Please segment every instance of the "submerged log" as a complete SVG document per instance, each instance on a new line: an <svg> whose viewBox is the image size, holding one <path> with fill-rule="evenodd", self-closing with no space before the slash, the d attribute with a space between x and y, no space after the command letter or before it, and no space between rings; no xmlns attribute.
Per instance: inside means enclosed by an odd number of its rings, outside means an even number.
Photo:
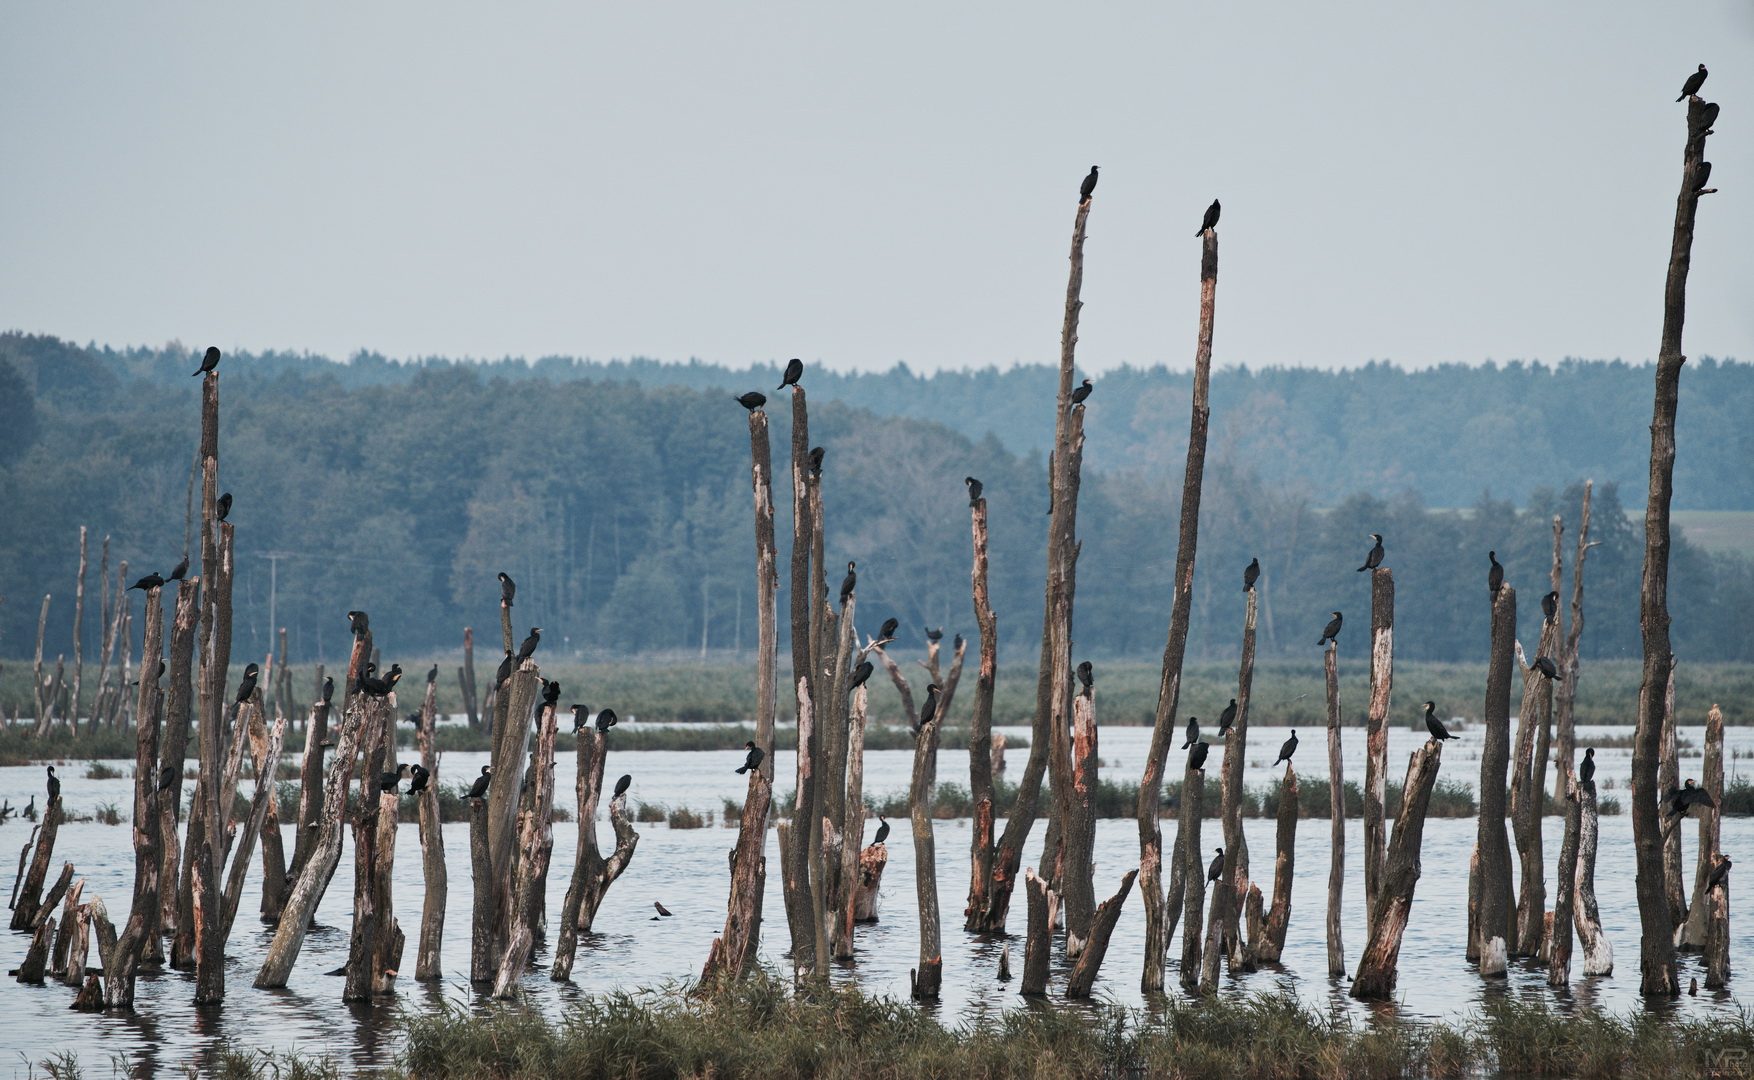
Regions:
<svg viewBox="0 0 1754 1080"><path fill-rule="evenodd" d="M1267 915L1256 953L1261 963L1277 963L1282 956L1291 908L1291 892L1295 859L1296 827L1299 815L1298 779L1292 763L1288 761L1280 789L1277 819L1274 889L1271 907Z"/></svg>
<svg viewBox="0 0 1754 1080"><path fill-rule="evenodd" d="M1575 907L1574 924L1584 952L1584 975L1612 975L1614 964L1612 947L1602 929L1595 893L1594 878L1598 839L1598 814L1595 782L1592 778L1578 783L1579 829L1578 859L1575 880Z"/></svg>
<svg viewBox="0 0 1754 1080"><path fill-rule="evenodd" d="M1090 998L1092 988L1126 899L1138 874L1137 869L1128 871L1115 895L1100 903L1092 923L1090 940L1075 965L1068 979L1066 995L1070 1000Z"/></svg>
<svg viewBox="0 0 1754 1080"><path fill-rule="evenodd" d="M1421 874L1421 852L1423 828L1441 762L1442 740L1429 740L1411 755L1400 813L1395 824L1376 901L1376 908L1369 920L1370 932L1350 994L1360 1000L1391 998L1396 984L1398 958L1405 929L1408 923L1416 884Z"/></svg>

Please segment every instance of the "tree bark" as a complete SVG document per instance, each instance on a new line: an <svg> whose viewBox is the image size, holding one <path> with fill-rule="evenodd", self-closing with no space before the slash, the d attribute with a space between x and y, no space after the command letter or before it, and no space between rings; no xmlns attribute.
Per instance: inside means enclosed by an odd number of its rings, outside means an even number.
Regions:
<svg viewBox="0 0 1754 1080"><path fill-rule="evenodd" d="M1327 957L1330 977L1342 977L1346 971L1342 941L1341 902L1345 872L1345 809L1341 745L1341 712L1338 694L1337 663L1337 642L1330 642L1324 653L1327 718L1327 743L1330 789L1330 820L1331 854L1327 912Z"/></svg>
<svg viewBox="0 0 1754 1080"><path fill-rule="evenodd" d="M1064 764L1065 776L1059 808L1063 865L1060 881L1065 907L1065 956L1071 961L1080 956L1089 938L1096 911L1093 875L1095 808L1099 764L1093 690L1086 690L1073 698L1069 721L1056 717L1056 740L1059 744L1053 761L1056 774ZM1068 662L1058 665L1057 678L1070 681L1072 665Z"/></svg>
<svg viewBox="0 0 1754 1080"><path fill-rule="evenodd" d="M837 910L836 959L851 959L853 955L853 928L856 921L859 894L864 883L861 869L865 811L862 795L863 785L864 743L868 703L868 689L861 685L852 693L849 711L847 739L846 826L841 839L841 905Z"/></svg>
<svg viewBox="0 0 1754 1080"><path fill-rule="evenodd" d="M1257 604L1257 594L1252 585L1247 591L1242 651L1238 679L1237 712L1226 740L1221 781L1220 812L1224 837L1225 859L1222 881L1225 888L1246 899L1249 888L1250 867L1249 854L1241 820L1244 766L1247 748L1247 727L1255 651ZM1250 971L1254 970L1256 940L1251 938L1245 948L1237 916L1242 904L1232 903L1226 909L1231 919L1224 930L1233 945L1232 965Z"/></svg>
<svg viewBox="0 0 1754 1080"><path fill-rule="evenodd" d="M1512 955L1531 957L1543 952L1543 929L1546 912L1545 870L1542 837L1543 802L1546 790L1544 762L1537 753L1537 745L1545 740L1540 736L1550 721L1552 704L1552 683L1532 667L1522 665L1520 644L1517 648L1522 669L1523 691L1519 713L1516 758L1511 776L1510 799L1511 822L1520 861L1520 884ZM1537 655L1551 655L1557 647L1557 627L1552 621L1544 624Z"/></svg>
<svg viewBox="0 0 1754 1080"><path fill-rule="evenodd" d="M1295 856L1296 828L1300 810L1297 774L1288 760L1280 789L1277 819L1274 889L1271 907L1267 915L1260 945L1255 949L1259 962L1276 964L1282 955L1288 927Z"/></svg>
<svg viewBox="0 0 1754 1080"><path fill-rule="evenodd" d="M555 706L545 705L539 709L540 725L534 755L531 805L520 813L518 823L520 851L511 914L512 922L506 950L499 964L494 994L496 998L507 999L515 995L518 982L529 962L535 941L532 894L543 883L552 851L552 816L554 789L554 762L557 722ZM592 819L578 821L579 832L595 831L594 805Z"/></svg>
<svg viewBox="0 0 1754 1080"><path fill-rule="evenodd" d="M1182 920L1183 944L1179 977L1182 986L1190 990L1198 989L1203 939L1202 911L1205 895L1206 873L1201 833L1203 817L1204 769L1184 769L1184 782L1181 796L1178 846L1181 850L1184 876Z"/></svg>
<svg viewBox="0 0 1754 1080"><path fill-rule="evenodd" d="M1492 600L1491 645L1484 712L1485 740L1481 755L1480 804L1478 817L1479 901L1474 943L1481 976L1503 976L1508 953L1514 946L1511 857L1505 828L1507 775L1509 766L1509 697L1515 645L1516 591L1507 583Z"/></svg>
<svg viewBox="0 0 1754 1080"><path fill-rule="evenodd" d="M471 983L487 983L492 981L494 968L492 912L494 889L488 839L488 804L485 798L471 799L470 814L470 842L472 895L471 926Z"/></svg>
<svg viewBox="0 0 1754 1080"><path fill-rule="evenodd" d="M932 811L936 777L937 756L942 722L940 716L922 726L916 740L909 804L915 858L916 882L920 930L920 956L918 968L910 974L912 996L918 1000L937 1000L942 982L942 951Z"/></svg>
<svg viewBox="0 0 1754 1080"><path fill-rule="evenodd" d="M53 893L46 904L41 898L43 886L52 857L59 826L65 814L61 795L46 802L42 827L36 838L36 844L22 889L15 903L10 926L11 930L25 930L35 926L40 912L52 908L55 899ZM67 876L72 876L69 868Z"/></svg>
<svg viewBox="0 0 1754 1080"><path fill-rule="evenodd" d="M702 976L702 984L708 984L721 978L739 979L755 968L761 921L761 906L766 866L764 850L766 825L772 797L772 783L758 768L749 773L737 844L730 856L731 887L724 930L713 942ZM861 713L864 691L862 687L858 692Z"/></svg>
<svg viewBox="0 0 1754 1080"><path fill-rule="evenodd" d="M1066 995L1070 999L1088 999L1122 909L1138 874L1137 869L1126 872L1116 894L1100 904L1093 920L1090 940L1078 959L1068 979Z"/></svg>
<svg viewBox="0 0 1754 1080"><path fill-rule="evenodd" d="M1050 889L1047 881L1032 868L1025 868L1024 875L1028 909L1028 926L1022 979L1019 991L1024 996L1045 996L1049 972L1052 934L1050 908Z"/></svg>
<svg viewBox="0 0 1754 1080"><path fill-rule="evenodd" d="M1568 788L1560 803L1565 811L1565 830L1556 875L1556 893L1548 947L1548 984L1556 989L1568 986L1573 948L1577 868L1580 843L1581 809L1573 778L1562 762L1559 768Z"/></svg>
<svg viewBox="0 0 1754 1080"><path fill-rule="evenodd" d="M263 731L261 687L257 688L248 705L250 718L246 726L241 724L236 736L241 742L247 737L256 750L255 759L256 777L251 812L233 854L230 873L224 895L223 938L228 938L240 904L247 872L272 799L285 726L285 716L278 716L270 730Z"/></svg>
<svg viewBox="0 0 1754 1080"><path fill-rule="evenodd" d="M1421 852L1423 828L1441 762L1443 742L1430 739L1411 755L1400 810L1386 857L1374 910L1368 921L1370 932L1349 994L1359 1000L1386 999L1392 997L1397 978L1398 957L1413 902L1415 886L1421 874Z"/></svg>
<svg viewBox="0 0 1754 1080"><path fill-rule="evenodd" d="M41 985L45 982L47 965L52 939L55 933L57 924L53 917L47 917L36 924L34 934L25 958L16 971L17 982L29 985Z"/></svg>
<svg viewBox="0 0 1754 1080"><path fill-rule="evenodd" d="M533 660L528 660L505 681L493 720L492 782L489 787L486 835L493 901L487 919L491 970L497 971L505 954L516 917L514 909L520 847L518 825L523 780L528 762L530 720L539 692L539 669Z"/></svg>
<svg viewBox="0 0 1754 1080"><path fill-rule="evenodd" d="M1580 663L1578 647L1584 623L1583 610L1583 571L1589 548L1597 545L1588 541L1593 480L1586 480L1584 484L1580 519L1572 572L1572 595L1563 655L1555 659L1564 678L1555 689L1555 755L1560 775L1556 777L1554 801L1559 802L1567 796L1561 788L1566 782L1565 770L1576 776L1574 715Z"/></svg>
<svg viewBox="0 0 1754 1080"><path fill-rule="evenodd" d="M800 976L816 973L814 907L810 884L810 838L817 809L814 764L815 750L805 718L807 712L814 716L811 588L812 518L809 503L809 448L807 398L802 385L792 385L791 465L793 522L790 593L792 676L795 688L795 714L798 718L797 776L793 812L783 836L782 875L794 970Z"/></svg>
<svg viewBox="0 0 1754 1080"><path fill-rule="evenodd" d="M1730 942L1728 875L1708 892L1704 903L1710 908L1703 951L1707 973L1705 983L1707 990L1721 989L1727 986L1730 978L1729 946ZM1717 854L1713 860L1714 868L1724 857Z"/></svg>
<svg viewBox="0 0 1754 1080"><path fill-rule="evenodd" d="M1680 821L1676 819L1667 825L1662 832L1662 865L1664 885L1675 941L1678 946L1688 916L1687 905L1688 895L1684 888ZM1672 656L1666 684L1661 740L1661 755L1658 775L1659 791L1665 792L1679 788L1681 784L1677 747L1674 685L1676 661Z"/></svg>
<svg viewBox="0 0 1754 1080"><path fill-rule="evenodd" d="M1371 573L1372 602L1370 694L1367 715L1367 749L1363 798L1364 877L1368 936L1375 934L1373 926L1382 877L1386 873L1387 843L1384 803L1386 790L1388 720L1391 706L1393 663L1394 584L1391 569L1379 568Z"/></svg>
<svg viewBox="0 0 1754 1080"><path fill-rule="evenodd" d="M169 777L169 785L158 794L156 805L160 835L159 905L142 956L142 962L162 963L164 959L162 935L166 933L176 936L181 928L182 898L178 885L182 854L178 829L182 806L181 795L194 693L194 660L202 583L198 577L179 582L170 642L164 733L160 750L157 774Z"/></svg>
<svg viewBox="0 0 1754 1080"><path fill-rule="evenodd" d="M161 833L158 813L157 766L163 693L155 677L162 648L161 588L148 589L143 624L145 638L136 717L135 790L131 832L136 856L134 892L129 917L115 948L102 953L105 976L105 1004L113 1008L132 1010L136 973L143 953L154 934L158 917Z"/></svg>
<svg viewBox="0 0 1754 1080"><path fill-rule="evenodd" d="M1721 832L1721 800L1724 788L1723 750L1724 746L1724 716L1715 702L1707 715L1704 752L1701 780L1705 790L1713 794L1714 805L1698 807L1698 850L1692 900L1680 945L1701 950L1706 946L1710 931L1711 915L1707 885L1720 850Z"/></svg>
<svg viewBox="0 0 1754 1080"><path fill-rule="evenodd" d="M428 772L430 778L426 790L417 795L423 868L424 892L422 919L417 949L415 979L420 982L442 980L442 938L448 895L448 878L445 861L436 773L438 764L435 743L436 709L436 681L428 681L422 706L419 736L422 765Z"/></svg>
<svg viewBox="0 0 1754 1080"><path fill-rule="evenodd" d="M225 990L223 904L220 877L223 864L224 829L230 813L230 791L203 781L196 792L202 804L202 840L195 848L191 888L197 1004L215 1004L223 1000ZM211 588L205 592L213 626L202 653L201 776L220 776L220 763L224 758L226 732L222 728L231 635L231 583L233 575L234 531L230 522L218 522L216 558L207 579ZM204 402L203 418L204 444L208 426L217 427L217 382L212 382L214 398ZM217 465L204 459L204 468Z"/></svg>
<svg viewBox="0 0 1754 1080"><path fill-rule="evenodd" d="M376 986L373 968L380 938L390 936L390 911L376 885L376 870L379 843L386 840L380 833L384 818L382 799L377 782L387 763L383 742L393 737L394 707L390 699L360 694L355 699L364 703L360 741L362 762L358 810L354 822L354 906L343 994L343 1001L368 1001ZM393 834L386 841L393 846Z"/></svg>
<svg viewBox="0 0 1754 1080"><path fill-rule="evenodd" d="M997 627L990 601L988 543L987 501L984 496L971 505L973 560L971 572L971 594L979 638L979 666L970 723L970 797L974 808L971 847L971 875L968 901L965 907L965 929L975 930L977 917L989 907L993 873L997 853L994 843L994 777L991 724L996 678Z"/></svg>
<svg viewBox="0 0 1754 1080"><path fill-rule="evenodd" d="M1595 783L1593 779L1578 782L1579 829L1578 856L1575 880L1575 906L1574 925L1584 952L1584 975L1612 975L1614 964L1612 947L1602 930L1594 888L1594 875L1598 838L1598 815Z"/></svg>
<svg viewBox="0 0 1754 1080"><path fill-rule="evenodd" d="M777 703L777 554L772 486L773 476L767 413L758 409L750 412L751 466L756 548L757 634L757 673L756 744L765 751L760 770L771 786L774 774L774 728ZM758 913L762 900L759 893L753 898ZM749 947L753 950L757 942L752 936Z"/></svg>

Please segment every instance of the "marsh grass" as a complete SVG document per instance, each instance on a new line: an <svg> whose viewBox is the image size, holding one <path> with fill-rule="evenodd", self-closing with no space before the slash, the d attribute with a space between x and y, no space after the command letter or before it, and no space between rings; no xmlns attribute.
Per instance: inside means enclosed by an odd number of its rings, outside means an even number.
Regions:
<svg viewBox="0 0 1754 1080"><path fill-rule="evenodd" d="M88 763L84 778L90 780L106 780L123 778L130 775L122 770L111 766L101 761L93 760Z"/></svg>

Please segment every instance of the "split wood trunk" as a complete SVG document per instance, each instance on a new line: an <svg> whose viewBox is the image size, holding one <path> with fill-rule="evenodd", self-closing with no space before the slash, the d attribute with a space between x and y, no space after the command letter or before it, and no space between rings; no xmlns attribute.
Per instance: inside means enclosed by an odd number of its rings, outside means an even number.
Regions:
<svg viewBox="0 0 1754 1080"><path fill-rule="evenodd" d="M1256 950L1258 960L1263 963L1278 963L1282 955L1291 911L1291 893L1295 861L1296 828L1300 810L1297 773L1289 760L1280 787L1276 834L1276 852L1273 899Z"/></svg>
<svg viewBox="0 0 1754 1080"><path fill-rule="evenodd" d="M1729 882L1727 872L1707 894L1704 904L1709 907L1706 936L1703 946L1706 975L1705 986L1709 991L1725 988L1730 980L1730 965ZM1723 861L1723 856L1717 854L1713 861L1714 868Z"/></svg>
<svg viewBox="0 0 1754 1080"><path fill-rule="evenodd" d="M254 853L254 846L261 833L272 797L286 722L283 714L275 719L272 729L264 731L261 687L257 688L246 710L249 719L241 724L236 736L242 749L246 737L254 749L255 785L250 815L237 842L224 895L224 913L221 935L228 937L240 906L247 872Z"/></svg>
<svg viewBox="0 0 1754 1080"><path fill-rule="evenodd" d="M1330 822L1331 854L1326 924L1328 969L1331 977L1345 976L1346 971L1342 938L1341 906L1345 872L1345 811L1341 743L1341 712L1338 694L1337 663L1337 642L1330 642L1324 654L1327 718L1327 743L1330 789Z"/></svg>
<svg viewBox="0 0 1754 1080"><path fill-rule="evenodd" d="M471 983L490 983L494 973L492 944L493 940L492 918L494 889L488 843L488 804L485 798L471 799L470 838L472 897L471 922Z"/></svg>
<svg viewBox="0 0 1754 1080"><path fill-rule="evenodd" d="M756 742L765 754L760 770L771 786L774 775L774 728L777 705L777 603L778 569L772 489L773 475L767 413L758 409L750 411L751 468L756 549L757 639L757 673ZM756 909L760 908L760 898L756 896Z"/></svg>
<svg viewBox="0 0 1754 1080"><path fill-rule="evenodd" d="M932 808L935 789L937 757L941 728L941 717L923 725L916 739L915 756L910 787L909 809L915 855L916 885L920 931L919 966L910 974L911 994L917 1000L937 1000L942 986L942 954L940 918L936 874Z"/></svg>
<svg viewBox="0 0 1754 1080"><path fill-rule="evenodd" d="M590 816L580 818L581 829L589 821L592 833L585 857L588 861L587 872L578 882L578 897L575 911L566 918L579 934L591 931L597 913L609 887L625 872L635 852L640 836L634 829L627 810L627 796L625 792L610 799L608 811L615 842L612 853L605 859L598 854L595 833L596 797L601 788L605 744L591 766L595 773L594 790L588 793ZM570 975L570 955L567 969Z"/></svg>
<svg viewBox="0 0 1754 1080"><path fill-rule="evenodd" d="M766 866L764 853L766 825L772 797L772 783L759 769L749 772L737 844L730 855L731 886L724 930L713 942L702 975L703 984L722 978L738 979L754 969L760 936L762 895Z"/></svg>
<svg viewBox="0 0 1754 1080"><path fill-rule="evenodd" d="M557 729L556 708L546 705L540 708L540 725L534 753L531 805L519 814L518 826L520 851L506 950L499 964L494 993L497 998L505 999L513 997L531 956L535 940L532 914L532 894L543 882L552 850L552 815L554 788L554 758ZM579 822L580 832L595 825L593 820Z"/></svg>
<svg viewBox="0 0 1754 1080"><path fill-rule="evenodd" d="M448 877L445 863L437 775L438 766L435 742L437 714L436 699L436 682L428 681L421 713L420 744L422 764L429 774L427 789L418 795L418 804L424 887L423 913L417 949L415 977L417 981L435 981L443 978L441 950L448 893Z"/></svg>
<svg viewBox="0 0 1754 1080"><path fill-rule="evenodd" d="M1090 940L1074 966L1067 983L1066 996L1070 999L1088 999L1124 904L1138 875L1137 869L1127 872L1115 894L1100 904L1093 921Z"/></svg>
<svg viewBox="0 0 1754 1080"><path fill-rule="evenodd" d="M1683 885L1680 817L1671 817L1665 820L1662 836L1662 864L1664 888L1677 945L1688 917L1687 907L1688 895ZM1681 785L1677 748L1675 697L1675 669L1678 661L1672 657L1666 686L1661 739L1661 755L1658 776L1659 791L1666 792L1678 789Z"/></svg>
<svg viewBox="0 0 1754 1080"><path fill-rule="evenodd" d="M46 802L42 827L36 838L36 843L24 883L14 906L10 929L25 930L35 926L40 911L52 908L54 900L44 903L42 899L42 890L52 858L59 827L65 813L61 795Z"/></svg>
<svg viewBox="0 0 1754 1080"><path fill-rule="evenodd" d="M1584 951L1584 975L1612 975L1614 964L1612 946L1603 931L1595 895L1594 878L1598 841L1598 814L1595 782L1592 778L1578 783L1579 827L1578 859L1575 880L1575 910L1574 923L1580 943Z"/></svg>
<svg viewBox="0 0 1754 1080"><path fill-rule="evenodd" d="M1399 953L1412 908L1415 886L1421 874L1421 852L1423 829L1441 761L1443 741L1429 740L1410 757L1400 813L1395 824L1374 909L1369 920L1370 932L1350 992L1352 997L1363 1000L1391 998L1396 984Z"/></svg>
<svg viewBox="0 0 1754 1080"><path fill-rule="evenodd" d="M1548 966L1548 984L1557 989L1569 985L1574 936L1573 925L1576 915L1576 884L1581 828L1581 808L1574 780L1562 762L1560 768L1568 785L1560 803L1565 813L1565 827L1556 874L1556 894L1550 927L1547 952Z"/></svg>
<svg viewBox="0 0 1754 1080"><path fill-rule="evenodd" d="M1052 940L1050 888L1048 882L1032 868L1025 868L1024 876L1028 910L1028 919L1023 970L1019 993L1028 996L1045 995L1048 981Z"/></svg>
<svg viewBox="0 0 1754 1080"><path fill-rule="evenodd" d="M1706 945L1711 919L1706 887L1720 851L1721 823L1721 800L1724 789L1724 718L1720 707L1714 703L1707 715L1701 783L1714 798L1714 805L1698 807L1694 812L1698 818L1698 850L1692 898L1680 944L1686 947L1701 949Z"/></svg>
<svg viewBox="0 0 1754 1080"><path fill-rule="evenodd" d="M879 921L879 901L881 882L888 859L887 847L882 844L872 844L860 853L858 886L853 896L852 915L855 923L874 923Z"/></svg>
<svg viewBox="0 0 1754 1080"><path fill-rule="evenodd" d="M383 742L393 737L394 707L388 698L370 697L362 693L357 698L365 703L363 726L360 737L362 756L358 812L354 822L354 844L353 917L343 993L343 1001L368 1001L375 990L374 959L378 952L380 937L388 938L390 913L377 887L376 872L385 794L379 790L378 778L387 763ZM393 850L393 834L387 839Z"/></svg>
<svg viewBox="0 0 1754 1080"><path fill-rule="evenodd" d="M1588 540L1593 480L1584 483L1579 531L1574 554L1572 576L1573 588L1563 657L1556 658L1564 678L1555 690L1555 753L1559 769L1576 771L1574 717L1580 664L1578 647L1584 623L1583 612L1583 570L1589 548L1596 546ZM1567 782L1562 774L1555 779L1555 802L1566 796L1560 787Z"/></svg>
<svg viewBox="0 0 1754 1080"><path fill-rule="evenodd" d="M837 932L835 936L835 959L853 958L853 928L857 921L857 911L860 894L864 887L864 876L861 872L865 818L863 799L864 745L868 704L868 688L860 685L851 695L848 720L845 795L847 807L845 829L841 837L839 878L841 898L835 913Z"/></svg>
<svg viewBox="0 0 1754 1080"><path fill-rule="evenodd" d="M200 747L202 777L221 776L222 784L201 783L198 792L202 805L202 840L195 850L191 891L197 1004L216 1004L223 1000L225 988L225 955L224 899L220 877L224 862L225 828L229 816L236 775L222 776L220 763L226 760L223 721L226 692L226 667L229 662L232 612L231 585L234 572L234 528L230 522L217 522L216 560L206 577L212 588L206 593L213 626L203 651ZM204 401L203 419L204 438L210 420L217 425L217 385L215 381L211 417Z"/></svg>
<svg viewBox="0 0 1754 1080"><path fill-rule="evenodd" d="M979 640L979 665L970 722L970 797L974 808L971 842L971 873L968 901L965 907L965 928L975 930L977 917L989 908L997 851L995 845L994 775L999 754L991 728L996 676L997 627L990 601L987 502L983 496L971 505L973 560L971 575L972 600Z"/></svg>
<svg viewBox="0 0 1754 1080"><path fill-rule="evenodd" d="M1551 721L1552 685L1535 667L1522 666L1523 691L1519 713L1516 753L1510 784L1510 818L1520 862L1520 881L1512 955L1529 957L1543 952L1543 922L1546 911L1545 870L1542 837L1543 802L1546 790L1544 764L1537 753L1537 744L1545 741L1541 734ZM1557 626L1552 622L1544 622L1537 655L1551 655L1557 648Z"/></svg>
<svg viewBox="0 0 1754 1080"><path fill-rule="evenodd" d="M129 917L115 948L101 951L105 973L105 1004L113 1008L132 1010L136 973L143 953L155 933L158 918L161 832L158 814L158 776L159 732L164 693L154 677L162 650L161 588L147 591L143 624L145 635L142 672L136 709L136 751L132 838L135 850L135 882Z"/></svg>
<svg viewBox="0 0 1754 1080"><path fill-rule="evenodd" d="M1247 724L1252 687L1258 601L1256 590L1252 586L1247 589L1242 651L1239 669L1236 713L1224 745L1224 758L1221 779L1220 814L1224 838L1225 862L1222 878L1223 886L1247 896L1250 871L1249 853L1242 827L1243 776L1247 749ZM1253 971L1256 959L1253 949L1259 937L1250 938L1246 947L1237 918L1241 905L1231 903L1226 910L1231 919L1224 930L1234 949L1233 966Z"/></svg>
<svg viewBox="0 0 1754 1080"><path fill-rule="evenodd" d="M795 714L798 718L797 771L793 810L787 827L782 833L782 888L791 940L793 968L799 976L816 973L814 905L810 877L810 841L817 812L814 731L806 716L814 717L812 637L812 603L811 558L813 542L813 518L809 506L810 467L807 396L803 386L793 383L791 453L793 541L791 555L790 601L792 672L795 688Z"/></svg>
<svg viewBox="0 0 1754 1080"><path fill-rule="evenodd" d="M1204 811L1204 769L1185 769L1181 798L1178 843L1183 864L1184 883L1182 899L1183 943L1179 975L1182 986L1190 990L1197 990L1200 974L1203 939L1202 911L1205 898L1206 870L1201 834Z"/></svg>
<svg viewBox="0 0 1754 1080"><path fill-rule="evenodd" d="M1481 757L1480 804L1478 817L1479 895L1477 921L1472 946L1478 956L1480 975L1491 977L1505 975L1507 955L1514 946L1511 855L1505 827L1506 797L1510 750L1509 716L1511 679L1514 662L1516 614L1516 591L1507 583L1492 600L1491 641L1484 715L1485 736Z"/></svg>
<svg viewBox="0 0 1754 1080"><path fill-rule="evenodd" d="M1362 806L1366 932L1370 935L1383 875L1386 871L1387 847L1385 812L1388 727L1392 693L1393 656L1394 586L1392 571L1385 568L1372 570L1371 657L1369 703L1367 711L1366 759Z"/></svg>
<svg viewBox="0 0 1754 1080"><path fill-rule="evenodd" d="M1097 786L1099 781L1098 739L1092 688L1079 693L1073 700L1067 735L1069 770L1061 835L1064 854L1062 886L1065 897L1067 960L1077 960L1089 940L1096 911L1093 876ZM1070 664L1064 666L1069 679Z"/></svg>

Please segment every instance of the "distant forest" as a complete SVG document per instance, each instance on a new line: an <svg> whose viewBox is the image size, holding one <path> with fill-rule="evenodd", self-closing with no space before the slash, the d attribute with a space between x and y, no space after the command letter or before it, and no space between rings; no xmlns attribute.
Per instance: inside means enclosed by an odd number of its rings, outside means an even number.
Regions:
<svg viewBox="0 0 1754 1080"><path fill-rule="evenodd" d="M343 655L349 608L365 608L389 658L457 648L465 624L477 628L489 666L497 638L497 570L518 579L517 627L544 626L544 646L594 657L752 650L755 628L748 424L726 391L773 390L774 369L551 360L486 364L235 354L221 365L221 486L237 499L236 656L269 649L271 601L299 661ZM1241 629L1241 570L1253 556L1263 565L1261 647L1264 656L1310 655L1329 611L1347 613L1341 656L1363 659L1370 592L1360 566L1372 532L1384 533L1397 584L1397 653L1412 660L1479 660L1487 640L1486 551L1496 550L1518 592L1524 642L1532 646L1547 581L1553 514L1563 514L1568 578L1583 477L1596 478L1592 550L1586 570L1585 657L1637 655L1641 535L1621 503L1643 489L1651 375L1642 365L1573 363L1405 371L1381 365L1343 372L1279 369L1216 373L1190 656L1231 657ZM857 559L861 624L898 616L911 646L926 624L972 635L966 474L984 480L992 519L993 600L1008 661L1033 664L1040 631L1047 478L1039 447L1052 433L1051 370L838 376L810 367L811 440L824 446L829 573ZM183 553L186 494L199 425L195 351L78 348L51 337L0 334L0 657L29 656L43 594L52 593L48 652L69 652L78 526L93 530L85 648L96 649L97 546L105 534L132 574L169 569ZM1101 377L1088 414L1075 637L1079 657L1149 656L1164 647L1188 413L1185 375L1128 369ZM1683 378L1677 508L1754 509L1754 378L1748 365L1694 361ZM1674 549L1670 591L1677 653L1685 661L1754 660L1754 564L1682 541ZM770 405L776 462L788 453L790 403ZM790 498L782 466L776 495L784 560Z"/></svg>

